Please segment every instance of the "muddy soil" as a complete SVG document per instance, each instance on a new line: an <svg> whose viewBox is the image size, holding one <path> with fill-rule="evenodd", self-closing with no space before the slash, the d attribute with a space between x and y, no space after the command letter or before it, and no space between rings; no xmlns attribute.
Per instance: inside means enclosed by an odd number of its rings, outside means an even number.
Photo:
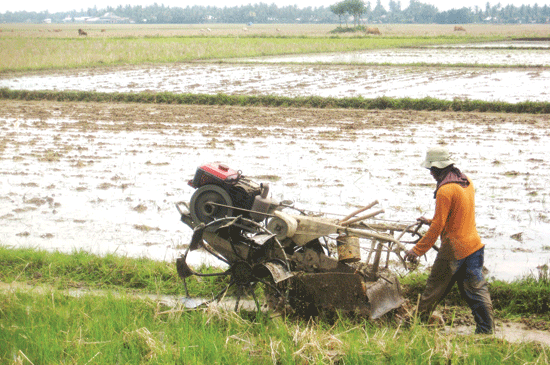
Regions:
<svg viewBox="0 0 550 365"><path fill-rule="evenodd" d="M527 274L537 274L537 268L550 262L550 220L548 209L550 122L548 115L533 115L361 110L127 104L0 101L0 223L0 244L18 247L26 246L65 251L81 249L100 254L108 252L171 261L180 255L190 240L190 230L180 222L174 203L189 200L194 191L187 183L199 165L211 162L223 162L259 182L270 182L272 197L279 201L290 199L301 209L342 216L375 200L385 212L379 219L412 223L419 216L433 214L433 179L419 166L428 145L447 144L462 168L474 180L477 190L477 225L486 247L486 263L491 277L507 280ZM213 263L198 254L190 263Z"/></svg>
<svg viewBox="0 0 550 365"><path fill-rule="evenodd" d="M216 130L220 127L228 127L232 125L292 128L299 126L306 127L323 127L334 126L335 121L344 124L346 129L396 128L412 124L429 125L448 120L476 125L487 126L510 123L544 129L550 127L550 119L548 115L485 113L427 112L423 111L335 109L250 107L180 105L109 103L91 103L0 100L0 117L4 119L13 118L22 120L27 119L43 120L53 118L61 118L78 122L77 128L86 128L92 131L106 130L145 131L156 128L165 129L187 126L191 124L204 124L207 130ZM131 123L127 124L103 124L105 121ZM351 126L344 123L355 123Z"/></svg>
<svg viewBox="0 0 550 365"><path fill-rule="evenodd" d="M180 221L173 203L189 199L194 190L186 184L199 164L215 161L227 162L259 181L269 180L276 199L293 198L299 207L317 211L345 214L377 198L385 210L384 219L406 221L433 212L432 181L419 165L428 144L446 143L477 184L478 228L486 245L486 261L491 277L511 279L520 274L536 273L536 267L549 262L550 219L547 215L549 158L548 154L550 119L547 115L532 115L399 111L167 105L6 101L0 100L0 244L15 247L30 247L68 252L81 249L99 254L110 252L174 262L189 242L191 232ZM497 336L510 341L536 341L550 346L547 324L526 317L521 323L498 321ZM458 315L451 309L443 314L455 322L444 331L460 335L473 333L471 315L466 311ZM216 264L204 257L198 256L188 262ZM179 298L152 298L167 303L177 302ZM0 285L0 290L11 290L12 286Z"/></svg>

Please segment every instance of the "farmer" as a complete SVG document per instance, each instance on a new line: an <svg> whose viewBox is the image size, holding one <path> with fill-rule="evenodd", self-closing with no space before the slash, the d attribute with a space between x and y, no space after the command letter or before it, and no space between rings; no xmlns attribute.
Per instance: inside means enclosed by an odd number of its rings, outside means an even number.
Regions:
<svg viewBox="0 0 550 365"><path fill-rule="evenodd" d="M483 274L484 254L484 246L477 232L475 218L474 188L472 181L457 168L446 147L435 147L428 150L422 166L429 169L432 176L438 184L434 193L435 203L435 213L433 219L422 217L417 220L430 226L423 238L411 249L405 253L405 259L414 262L434 245L439 236L441 240L441 246L435 260L428 278L425 290L421 296L418 309L423 319L428 319L436 306L451 290L456 281L462 297L466 300L472 312L477 326L475 333L488 334L493 333L494 328L492 306L488 286Z"/></svg>

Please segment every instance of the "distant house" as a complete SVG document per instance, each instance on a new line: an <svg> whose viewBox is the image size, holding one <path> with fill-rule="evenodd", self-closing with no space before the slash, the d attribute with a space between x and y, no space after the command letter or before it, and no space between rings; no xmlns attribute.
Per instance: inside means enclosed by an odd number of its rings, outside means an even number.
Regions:
<svg viewBox="0 0 550 365"><path fill-rule="evenodd" d="M79 17L69 17L69 16L63 19L64 24L65 23L85 23L87 19L88 19L92 18L87 16Z"/></svg>
<svg viewBox="0 0 550 365"><path fill-rule="evenodd" d="M102 23L110 23L115 24L126 23L130 23L130 19L129 18L119 17L112 13L105 13L104 15L99 18L99 22Z"/></svg>
<svg viewBox="0 0 550 365"><path fill-rule="evenodd" d="M84 17L73 17L75 18L68 17L62 20L65 24L70 22L77 23L102 24L112 24L131 23L132 21L128 18L121 17L117 16L112 13L106 13L102 16L98 17L82 16Z"/></svg>
<svg viewBox="0 0 550 365"><path fill-rule="evenodd" d="M51 18L47 18L42 21L42 22L46 24L51 24L52 20Z"/></svg>
<svg viewBox="0 0 550 365"><path fill-rule="evenodd" d="M101 18L97 17L90 17L85 20L86 23L101 23Z"/></svg>

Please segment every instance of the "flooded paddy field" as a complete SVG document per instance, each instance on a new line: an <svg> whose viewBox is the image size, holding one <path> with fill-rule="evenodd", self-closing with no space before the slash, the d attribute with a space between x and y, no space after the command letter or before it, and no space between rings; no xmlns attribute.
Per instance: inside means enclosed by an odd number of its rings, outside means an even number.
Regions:
<svg viewBox="0 0 550 365"><path fill-rule="evenodd" d="M59 72L35 75L4 76L0 78L0 87L21 90L93 91L102 92L159 92L252 95L346 97L361 96L366 98L387 97L408 97L417 98L430 97L447 100L462 99L511 102L534 101L550 101L550 69L540 68L454 68L399 66L294 65L244 64L174 64L158 66L146 66Z"/></svg>
<svg viewBox="0 0 550 365"><path fill-rule="evenodd" d="M543 41L541 42L500 42L422 47L363 51L357 52L305 55L295 55L253 58L242 60L248 62L271 63L316 63L359 64L419 64L450 65L455 64L509 66L550 66L550 42Z"/></svg>
<svg viewBox="0 0 550 365"><path fill-rule="evenodd" d="M550 48L550 39L542 39L537 41L531 40L519 40L509 41L487 42L483 42L472 44L460 44L446 45L432 46L435 48L474 48L479 49L483 48L494 49L532 49L545 50Z"/></svg>
<svg viewBox="0 0 550 365"><path fill-rule="evenodd" d="M339 216L378 199L385 212L381 219L411 223L419 216L434 214L433 180L419 165L428 146L445 143L455 155L459 165L473 180L477 189L477 222L486 248L489 277L510 280L521 275L537 273L537 267L550 263L550 216L548 206L550 118L546 115L518 115L393 111L332 110L238 107L0 101L0 176L0 244L68 251L80 249L100 254L109 252L172 261L184 251L192 232L181 223L174 203L189 200L194 190L186 184L200 164L220 161L260 182L270 182L273 198L292 200L298 208ZM510 42L247 59L218 62L128 66L0 75L0 87L25 90L124 92L172 92L177 93L345 97L402 97L520 102L525 101L550 101L550 63L549 42L514 42ZM198 264L207 260L199 252L190 260Z"/></svg>
<svg viewBox="0 0 550 365"><path fill-rule="evenodd" d="M259 182L270 182L272 198L293 200L296 207L337 217L377 199L385 212L379 219L412 222L419 216L434 214L433 180L427 171L419 166L427 147L438 143L447 145L463 171L471 177L477 189L477 220L479 231L486 246L486 263L490 277L508 280L524 274L537 274L537 266L550 263L550 218L548 211L550 121L549 116L432 112L338 110L202 106L0 101L0 130L2 134L0 149L0 245L68 251L81 249L100 254L114 252L118 254L172 261L184 251L192 233L180 220L174 203L189 200L194 190L186 184L199 165L210 162L223 162ZM198 253L192 260L198 264L205 259Z"/></svg>

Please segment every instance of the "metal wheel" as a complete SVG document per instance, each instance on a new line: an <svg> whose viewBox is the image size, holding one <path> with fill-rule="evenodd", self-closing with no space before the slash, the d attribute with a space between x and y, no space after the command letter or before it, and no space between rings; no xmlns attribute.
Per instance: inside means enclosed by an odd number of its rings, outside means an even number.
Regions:
<svg viewBox="0 0 550 365"><path fill-rule="evenodd" d="M192 195L190 203L190 213L194 222L198 223L209 223L217 219L223 218L227 216L231 216L233 212L233 208L228 208L228 206L232 206L232 200L228 193L222 188L216 185L211 184L209 185L205 185L196 190L194 194Z"/></svg>
<svg viewBox="0 0 550 365"><path fill-rule="evenodd" d="M279 284L292 276L286 255L280 243L274 235L259 223L239 216L240 217L228 217L215 220L205 225L200 225L195 228L191 244L183 256L177 260L178 274L183 278L187 296L186 278L192 276L229 276L229 284L210 300L202 304L223 300L230 289L233 288L236 298L234 309L238 310L242 296L251 295L259 312L260 306L254 290L258 284L263 284L265 292L275 296L284 297L284 294ZM200 246L209 253L228 265L228 269L219 273L203 274L194 271L187 265L186 260L188 252Z"/></svg>

